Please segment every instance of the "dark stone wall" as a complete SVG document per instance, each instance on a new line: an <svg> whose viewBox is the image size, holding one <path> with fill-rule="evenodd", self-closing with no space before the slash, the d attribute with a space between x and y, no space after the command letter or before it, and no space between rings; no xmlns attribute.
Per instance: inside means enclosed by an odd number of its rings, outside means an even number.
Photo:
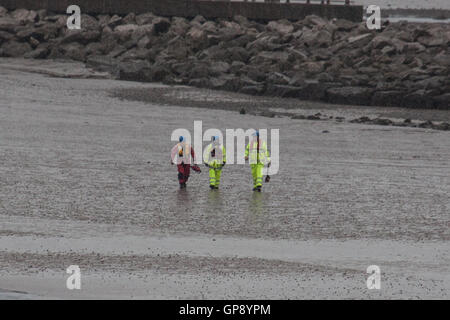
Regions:
<svg viewBox="0 0 450 320"><path fill-rule="evenodd" d="M340 18L358 22L362 21L363 13L363 6L304 4L264 3L242 2L214 1L168 0L0 0L0 5L10 10L22 8L37 10L40 9L47 9L50 11L65 13L68 6L72 4L79 5L83 13L92 14L127 14L131 12L138 14L146 12L152 12L157 15L168 16L193 17L200 14L207 18L228 18L236 15L240 15L257 20L274 20L283 19L296 20L301 19L308 15L314 14L322 17L331 18Z"/></svg>

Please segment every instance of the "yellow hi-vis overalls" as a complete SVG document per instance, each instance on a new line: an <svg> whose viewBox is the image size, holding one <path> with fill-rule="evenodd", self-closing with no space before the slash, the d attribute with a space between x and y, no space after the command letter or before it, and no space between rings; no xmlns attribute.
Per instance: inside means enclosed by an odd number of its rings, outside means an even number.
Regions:
<svg viewBox="0 0 450 320"><path fill-rule="evenodd" d="M210 143L206 148L204 154L204 161L209 167L210 186L213 187L218 188L220 183L221 173L223 165L226 163L226 152L224 146L221 144L214 145L214 143Z"/></svg>
<svg viewBox="0 0 450 320"><path fill-rule="evenodd" d="M245 156L249 158L253 178L254 188L261 187L263 178L263 169L264 165L270 163L270 155L267 146L266 142L255 138L247 146L245 152Z"/></svg>

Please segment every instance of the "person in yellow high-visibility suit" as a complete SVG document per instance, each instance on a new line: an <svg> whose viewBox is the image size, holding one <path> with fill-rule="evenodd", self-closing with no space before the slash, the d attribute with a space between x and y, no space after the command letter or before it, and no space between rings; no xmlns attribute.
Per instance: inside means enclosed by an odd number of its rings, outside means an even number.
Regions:
<svg viewBox="0 0 450 320"><path fill-rule="evenodd" d="M250 160L251 169L252 173L253 181L253 191L261 192L263 177L263 168L266 164L270 167L270 155L267 146L266 142L260 139L258 130L253 135L252 139L247 146L245 152L245 160Z"/></svg>
<svg viewBox="0 0 450 320"><path fill-rule="evenodd" d="M220 142L218 136L214 136L211 143L207 146L204 152L204 159L205 165L209 168L210 186L211 189L219 189L220 181L222 170L226 163L226 152L224 146Z"/></svg>

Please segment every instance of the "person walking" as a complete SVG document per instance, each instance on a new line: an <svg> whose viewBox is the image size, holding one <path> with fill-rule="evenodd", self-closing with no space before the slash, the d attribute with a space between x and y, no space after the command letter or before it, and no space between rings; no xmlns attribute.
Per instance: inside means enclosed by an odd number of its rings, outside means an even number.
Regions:
<svg viewBox="0 0 450 320"><path fill-rule="evenodd" d="M172 148L171 155L171 162L172 166L175 162L177 164L179 185L180 185L180 189L186 188L186 184L188 180L190 175L190 171L191 167L195 172L201 172L200 168L194 164L195 162L195 154L193 149L189 143L185 142L184 136L179 136L179 142Z"/></svg>
<svg viewBox="0 0 450 320"><path fill-rule="evenodd" d="M247 146L245 152L245 160L249 160L253 179L253 191L261 192L263 177L263 169L266 164L269 166L271 161L269 151L268 151L266 142L260 138L259 131L256 131L252 136L251 140Z"/></svg>
<svg viewBox="0 0 450 320"><path fill-rule="evenodd" d="M206 166L209 168L210 185L210 189L214 190L215 189L219 189L220 182L222 170L226 163L226 151L218 136L214 136L211 143L205 149L203 158Z"/></svg>

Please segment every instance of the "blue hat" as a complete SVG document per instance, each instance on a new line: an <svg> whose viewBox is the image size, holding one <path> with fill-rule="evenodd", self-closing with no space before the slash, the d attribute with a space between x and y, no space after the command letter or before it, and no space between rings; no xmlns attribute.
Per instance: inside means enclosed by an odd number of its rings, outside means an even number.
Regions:
<svg viewBox="0 0 450 320"><path fill-rule="evenodd" d="M182 136L179 137L179 142L182 142L184 139L184 137Z"/></svg>
<svg viewBox="0 0 450 320"><path fill-rule="evenodd" d="M213 135L212 140L214 141L218 140L217 141L219 140L219 136L214 136Z"/></svg>
<svg viewBox="0 0 450 320"><path fill-rule="evenodd" d="M259 137L260 133L259 135L259 131L255 131L253 134L253 136Z"/></svg>

